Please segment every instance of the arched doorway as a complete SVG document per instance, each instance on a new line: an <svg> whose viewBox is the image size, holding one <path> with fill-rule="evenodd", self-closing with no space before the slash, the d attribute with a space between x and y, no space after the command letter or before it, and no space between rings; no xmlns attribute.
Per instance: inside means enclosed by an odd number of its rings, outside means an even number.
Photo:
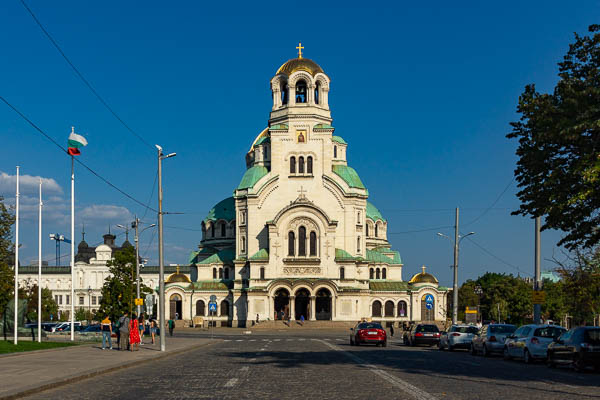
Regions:
<svg viewBox="0 0 600 400"><path fill-rule="evenodd" d="M307 289L303 289L298 290L295 295L295 319L300 320L303 315L305 320L309 320L310 298L310 294Z"/></svg>
<svg viewBox="0 0 600 400"><path fill-rule="evenodd" d="M317 291L316 298L316 320L332 320L332 298L331 293L327 288L322 288Z"/></svg>
<svg viewBox="0 0 600 400"><path fill-rule="evenodd" d="M377 300L372 303L372 317L381 317L382 315L382 305L380 301Z"/></svg>
<svg viewBox="0 0 600 400"><path fill-rule="evenodd" d="M281 288L275 292L274 302L274 306L275 314L274 319L279 320L283 319L288 317L289 313L289 293L287 289Z"/></svg>
<svg viewBox="0 0 600 400"><path fill-rule="evenodd" d="M196 303L196 316L205 316L205 302L202 300L198 300Z"/></svg>
<svg viewBox="0 0 600 400"><path fill-rule="evenodd" d="M180 295L178 294L173 294L170 298L170 319L176 320L182 318L182 299Z"/></svg>
<svg viewBox="0 0 600 400"><path fill-rule="evenodd" d="M435 321L435 312L434 314L435 306L435 297L431 294L423 294L421 301L421 321Z"/></svg>
<svg viewBox="0 0 600 400"><path fill-rule="evenodd" d="M386 301L384 309L385 313L385 317L394 317L394 304L393 302L388 300L389 301Z"/></svg>

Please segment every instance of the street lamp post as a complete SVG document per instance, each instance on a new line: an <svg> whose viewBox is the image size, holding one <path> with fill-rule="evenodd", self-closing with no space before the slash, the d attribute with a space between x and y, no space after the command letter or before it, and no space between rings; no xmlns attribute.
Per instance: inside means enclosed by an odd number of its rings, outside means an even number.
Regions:
<svg viewBox="0 0 600 400"><path fill-rule="evenodd" d="M456 210L456 229L454 242L454 246L453 287L453 305L452 320L452 324L457 324L458 314L458 275L459 253L459 246L461 241L465 238L471 235L475 234L475 232L471 232L463 236L458 234L458 207ZM451 241L453 240L448 236L439 232L436 234L441 237L444 237Z"/></svg>
<svg viewBox="0 0 600 400"><path fill-rule="evenodd" d="M92 289L90 285L88 288L88 326L90 323L91 317L90 319L91 311L91 295Z"/></svg>
<svg viewBox="0 0 600 400"><path fill-rule="evenodd" d="M193 310L193 296L195 292L195 289L192 285L192 290L190 300L190 312L191 326L193 329L194 325L194 319Z"/></svg>
<svg viewBox="0 0 600 400"><path fill-rule="evenodd" d="M165 319L165 298L164 275L163 235L163 220L162 203L163 199L162 182L162 160L176 155L176 153L172 153L165 155L163 154L161 145L155 145L158 151L158 217L159 239L159 311L160 349L162 352L166 351Z"/></svg>
<svg viewBox="0 0 600 400"><path fill-rule="evenodd" d="M474 289L474 293L478 296L478 307L477 309L478 313L478 323L481 317L482 317L480 309L481 295L483 292L481 285L477 284Z"/></svg>

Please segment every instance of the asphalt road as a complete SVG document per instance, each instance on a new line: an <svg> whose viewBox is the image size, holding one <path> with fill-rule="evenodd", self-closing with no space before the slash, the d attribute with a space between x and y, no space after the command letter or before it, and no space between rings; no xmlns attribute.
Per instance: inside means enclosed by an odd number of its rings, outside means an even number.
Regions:
<svg viewBox="0 0 600 400"><path fill-rule="evenodd" d="M30 399L224 399L295 399L302 398L335 399L537 399L600 399L600 375L596 372L576 373L567 368L551 369L542 364L528 366L518 361L505 361L498 357L489 358L475 357L463 351L448 352L426 347L407 347L393 341L385 348L370 346L350 347L346 333L341 332L313 331L309 332L272 332L248 335L214 335L224 341L187 353L89 379L34 395Z"/></svg>

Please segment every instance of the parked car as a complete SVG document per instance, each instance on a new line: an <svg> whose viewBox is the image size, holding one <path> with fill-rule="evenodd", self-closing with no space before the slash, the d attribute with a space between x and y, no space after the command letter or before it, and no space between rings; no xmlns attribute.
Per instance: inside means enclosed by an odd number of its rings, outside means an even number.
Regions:
<svg viewBox="0 0 600 400"><path fill-rule="evenodd" d="M526 364L530 363L536 359L546 359L548 345L566 331L566 329L555 325L537 325L536 324L520 326L512 335L507 336L503 351L504 359L518 358L523 359Z"/></svg>
<svg viewBox="0 0 600 400"><path fill-rule="evenodd" d="M415 346L421 344L433 345L437 345L439 341L440 337L440 333L439 329L437 325L431 324L415 324L403 337L403 341L405 345Z"/></svg>
<svg viewBox="0 0 600 400"><path fill-rule="evenodd" d="M600 327L580 327L574 328L564 333L549 345L547 351L547 363L549 367L553 367L559 364L565 364L572 365L576 371L581 371L589 366L593 366L598 372L600 369Z"/></svg>
<svg viewBox="0 0 600 400"><path fill-rule="evenodd" d="M506 337L511 335L516 331L516 326L511 324L491 324L483 326L479 334L474 336L472 340L470 349L472 355L477 355L480 351L485 358L493 353L503 353L504 348L504 344Z"/></svg>
<svg viewBox="0 0 600 400"><path fill-rule="evenodd" d="M478 327L471 325L452 325L450 329L446 332L440 332L440 339L438 345L439 349L442 350L446 348L450 351L452 351L456 348L463 348L468 349L470 348L472 339L479 331Z"/></svg>
<svg viewBox="0 0 600 400"><path fill-rule="evenodd" d="M71 323L70 322L66 322L61 324L56 327L55 328L54 332L66 332L70 331L71 327ZM75 320L74 325L74 330L76 331L80 331L82 330L82 326L81 322Z"/></svg>
<svg viewBox="0 0 600 400"><path fill-rule="evenodd" d="M95 325L90 325L86 327L86 328L82 330L82 333L90 333L101 332L101 325L99 324L93 324Z"/></svg>
<svg viewBox="0 0 600 400"><path fill-rule="evenodd" d="M52 328L59 324L57 323L42 323L42 329L45 331L49 332L53 332Z"/></svg>
<svg viewBox="0 0 600 400"><path fill-rule="evenodd" d="M357 346L363 343L374 343L378 346L380 345L386 348L387 344L387 335L385 330L382 325L376 322L362 322L357 324L354 328L350 328L351 332L350 339L350 346L356 345Z"/></svg>

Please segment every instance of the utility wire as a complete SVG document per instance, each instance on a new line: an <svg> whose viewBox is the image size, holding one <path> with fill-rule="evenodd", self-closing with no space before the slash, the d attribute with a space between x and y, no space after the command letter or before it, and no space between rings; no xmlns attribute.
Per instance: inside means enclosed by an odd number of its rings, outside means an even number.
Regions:
<svg viewBox="0 0 600 400"><path fill-rule="evenodd" d="M152 150L154 150L154 146L147 142L142 136L137 133L117 114L94 88L91 84L82 74L64 52L58 44L44 27L33 12L27 5L24 0L20 0L22 4L32 17L36 23L53 45L58 51L74 71L75 73L105 107L126 129Z"/></svg>
<svg viewBox="0 0 600 400"><path fill-rule="evenodd" d="M526 275L533 276L531 273L528 273L522 270L516 266L502 259L483 247L476 242L470 237L464 236L468 240L485 253L504 264L512 268L521 273Z"/></svg>
<svg viewBox="0 0 600 400"><path fill-rule="evenodd" d="M113 188L126 197L145 208L157 212L159 212L155 209L150 207L144 203L130 195L115 185L85 164L76 157L74 157L74 161L86 169L91 173L111 187ZM14 106L10 103L2 96L0 94L0 99L35 129L50 141L64 153L68 154L67 150L61 146L58 142L40 128L28 118Z"/></svg>
<svg viewBox="0 0 600 400"><path fill-rule="evenodd" d="M149 209L149 205L152 200L154 193L154 191L156 187L158 175L158 171L157 170L154 181L151 193L149 197L148 202L145 209L143 216L142 215L141 220L143 220L147 213Z"/></svg>
<svg viewBox="0 0 600 400"><path fill-rule="evenodd" d="M471 221L461 226L465 227L470 225L474 223L480 219L488 213L498 202L506 192L512 185L515 179L514 175L509 183L508 183L504 189L498 196L492 204L487 208L477 217Z"/></svg>

